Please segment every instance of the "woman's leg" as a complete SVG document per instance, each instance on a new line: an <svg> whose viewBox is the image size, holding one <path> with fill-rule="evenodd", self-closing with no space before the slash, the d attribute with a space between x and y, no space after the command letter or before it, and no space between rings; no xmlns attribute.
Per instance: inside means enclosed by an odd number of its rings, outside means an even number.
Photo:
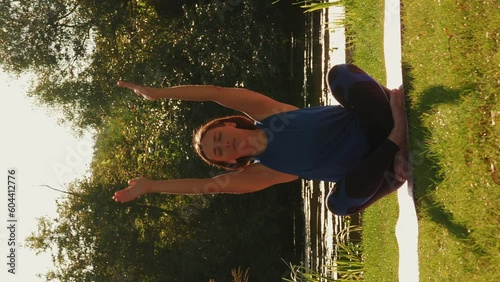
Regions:
<svg viewBox="0 0 500 282"><path fill-rule="evenodd" d="M398 146L391 141L387 139L371 154L361 162L359 166L349 172L344 178L336 183L333 190L338 189L329 193L327 200L327 205L329 210L339 215L346 215L356 213L361 211L381 198L397 190L404 182L397 180L396 176L393 171L393 163L394 157L399 150Z"/></svg>
<svg viewBox="0 0 500 282"><path fill-rule="evenodd" d="M343 180L348 195L355 198L372 197L383 184L384 182L395 183L393 170L394 158L399 150L399 147L387 138L379 147L366 158L356 167L350 171L348 173ZM392 190L396 190L399 186L392 189Z"/></svg>
<svg viewBox="0 0 500 282"><path fill-rule="evenodd" d="M402 181L397 181L393 172L395 155L398 153L399 147L391 141L386 139L394 125L391 107L389 100L389 90L381 85L360 69L353 65L337 65L331 69L328 75L328 82L333 95L346 110L359 117L367 129L372 149L370 155L360 163L358 167L350 171L345 178L338 182L335 186L343 188L344 194L332 193L328 196L328 207L332 210L341 210L341 213L357 213L384 196L396 190L402 185ZM365 199L362 204L359 199ZM350 202L351 206L345 207Z"/></svg>
<svg viewBox="0 0 500 282"><path fill-rule="evenodd" d="M393 122L389 100L389 96L390 90L384 87L355 65L343 64L332 67L327 76L329 86L330 90L337 101L347 110L360 118L364 125L374 130L383 130L388 135L393 126Z"/></svg>
<svg viewBox="0 0 500 282"><path fill-rule="evenodd" d="M394 179L392 180L385 180L373 196L368 199L365 203L357 207L350 210L350 213L357 213L361 212L374 203L384 197L390 194L402 186L403 182L400 182ZM391 175L387 177L391 178Z"/></svg>

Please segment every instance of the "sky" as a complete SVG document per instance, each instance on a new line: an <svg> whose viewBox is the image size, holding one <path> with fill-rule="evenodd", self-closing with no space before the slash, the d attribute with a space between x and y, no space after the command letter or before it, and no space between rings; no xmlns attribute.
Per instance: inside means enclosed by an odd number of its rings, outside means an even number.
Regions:
<svg viewBox="0 0 500 282"><path fill-rule="evenodd" d="M0 162L1 166L0 175L3 179L0 191L0 219L2 223L0 230L0 281L16 282L21 281L45 281L36 277L37 273L46 273L52 266L50 254L41 254L37 256L33 251L23 246L26 237L37 229L37 218L44 216L57 217L55 200L61 197L60 193L38 185L48 185L58 189L65 190L65 185L75 179L83 177L87 173L93 152L93 141L92 136L89 132L82 137L77 137L68 126L58 125L58 114L39 105L26 95L30 79L29 75L16 78L7 75L0 70L0 99L3 106L0 112L1 148ZM8 172L15 168L15 218L18 222L8 222ZM8 272L10 259L10 247L8 243L16 242L15 275ZM14 229L9 230L10 224L15 224L15 233L11 233Z"/></svg>

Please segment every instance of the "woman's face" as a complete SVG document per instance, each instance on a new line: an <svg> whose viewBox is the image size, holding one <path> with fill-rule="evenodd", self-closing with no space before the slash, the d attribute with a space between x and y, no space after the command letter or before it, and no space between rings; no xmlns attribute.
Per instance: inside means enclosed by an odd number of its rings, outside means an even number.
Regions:
<svg viewBox="0 0 500 282"><path fill-rule="evenodd" d="M232 122L225 122L223 126L213 128L207 131L201 140L200 144L203 151L207 158L213 161L216 161L230 163L235 163L238 158L245 156L242 151L240 145L244 137L241 129L236 128L236 124Z"/></svg>

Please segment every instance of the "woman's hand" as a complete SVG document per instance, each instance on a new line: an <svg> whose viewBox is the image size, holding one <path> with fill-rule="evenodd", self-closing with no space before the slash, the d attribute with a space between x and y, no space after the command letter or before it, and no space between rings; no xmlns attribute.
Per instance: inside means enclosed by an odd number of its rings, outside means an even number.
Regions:
<svg viewBox="0 0 500 282"><path fill-rule="evenodd" d="M396 153L394 161L394 172L397 180L402 182L406 180L410 172L410 166L408 154L407 141L407 119L405 107L405 97L404 92L398 89L391 90L391 97L390 103L393 117L394 121L394 127L390 134L388 138L390 139L399 146L400 150Z"/></svg>
<svg viewBox="0 0 500 282"><path fill-rule="evenodd" d="M126 82L120 81L116 84L121 87L127 88L134 91L138 96L142 96L148 100L156 100L160 98L154 88L147 87L133 84Z"/></svg>
<svg viewBox="0 0 500 282"><path fill-rule="evenodd" d="M134 200L139 197L150 192L151 180L144 177L140 177L128 181L129 186L122 190L115 192L113 198L116 202L120 202L125 203Z"/></svg>
<svg viewBox="0 0 500 282"><path fill-rule="evenodd" d="M407 120L405 106L405 101L404 92L398 89L391 90L390 103L392 114L394 121L394 126L388 138L392 140L396 144L399 146L406 143L407 133Z"/></svg>

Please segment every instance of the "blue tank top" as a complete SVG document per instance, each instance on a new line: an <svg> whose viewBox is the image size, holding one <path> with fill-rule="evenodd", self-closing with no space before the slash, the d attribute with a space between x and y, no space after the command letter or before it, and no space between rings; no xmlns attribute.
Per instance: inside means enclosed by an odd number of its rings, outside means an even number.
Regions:
<svg viewBox="0 0 500 282"><path fill-rule="evenodd" d="M256 123L257 128L264 130L267 136L268 142L266 150L254 158L263 165L278 171L299 176L307 179L322 180L335 182L343 178L347 172L357 164L368 152L367 134L361 126L359 119L355 117L340 106L322 106L308 108L272 115Z"/></svg>

